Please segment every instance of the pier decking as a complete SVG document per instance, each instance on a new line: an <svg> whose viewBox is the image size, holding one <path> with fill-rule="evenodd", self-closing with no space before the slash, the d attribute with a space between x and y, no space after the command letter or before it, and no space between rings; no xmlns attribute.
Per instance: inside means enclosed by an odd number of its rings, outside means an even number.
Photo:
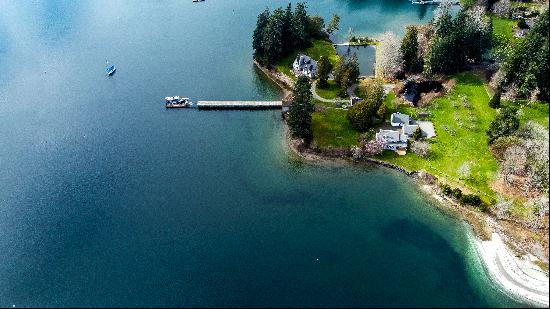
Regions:
<svg viewBox="0 0 550 309"><path fill-rule="evenodd" d="M198 101L196 105L199 109L282 109L282 101Z"/></svg>

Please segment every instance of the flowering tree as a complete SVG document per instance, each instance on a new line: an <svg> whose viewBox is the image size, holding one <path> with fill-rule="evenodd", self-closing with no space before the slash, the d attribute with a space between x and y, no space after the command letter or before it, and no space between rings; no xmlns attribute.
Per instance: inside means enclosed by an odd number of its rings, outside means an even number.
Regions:
<svg viewBox="0 0 550 309"><path fill-rule="evenodd" d="M508 210L511 206L513 202L512 200L507 200L501 197L499 197L498 201L493 207L493 211L498 219L503 219L507 218L508 214Z"/></svg>
<svg viewBox="0 0 550 309"><path fill-rule="evenodd" d="M364 145L364 154L367 156L371 157L382 153L383 151L383 143L380 141L376 139L372 139Z"/></svg>
<svg viewBox="0 0 550 309"><path fill-rule="evenodd" d="M379 50L379 54L378 65L381 70L384 77L395 78L403 70L403 66L404 62L403 57L401 50L401 42L393 32L385 32L380 41Z"/></svg>
<svg viewBox="0 0 550 309"><path fill-rule="evenodd" d="M501 17L508 18L510 17L511 9L511 4L509 0L500 0L493 5L493 11L496 15Z"/></svg>
<svg viewBox="0 0 550 309"><path fill-rule="evenodd" d="M431 146L428 142L422 141L415 141L411 146L411 151L421 157L425 158L429 156L431 150Z"/></svg>
<svg viewBox="0 0 550 309"><path fill-rule="evenodd" d="M457 171L458 175L462 178L469 178L471 175L471 167L469 162L467 161L466 161L459 167Z"/></svg>

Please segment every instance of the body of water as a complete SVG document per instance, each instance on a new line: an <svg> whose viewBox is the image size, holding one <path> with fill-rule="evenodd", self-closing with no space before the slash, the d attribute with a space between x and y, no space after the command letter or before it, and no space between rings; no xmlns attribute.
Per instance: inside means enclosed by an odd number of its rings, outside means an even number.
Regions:
<svg viewBox="0 0 550 309"><path fill-rule="evenodd" d="M165 110L163 98L169 95L189 96L194 100L279 99L280 91L258 73L252 65L251 36L257 14L267 6L273 8L286 2L262 0L249 1L213 0L193 4L191 0L139 1L108 0L86 1L24 1L0 0L0 306L486 306L517 306L489 283L470 243L470 234L464 223L436 210L408 178L387 169L344 166L310 166L291 159L285 151L280 113L276 111L227 111ZM309 2L310 12L328 18L333 11L342 16L342 34L351 26L356 32L374 36L388 29L399 32L406 23L425 22L432 15L430 6L410 6L407 1L360 1L328 0ZM104 71L106 61L119 67L113 77L106 77Z"/></svg>

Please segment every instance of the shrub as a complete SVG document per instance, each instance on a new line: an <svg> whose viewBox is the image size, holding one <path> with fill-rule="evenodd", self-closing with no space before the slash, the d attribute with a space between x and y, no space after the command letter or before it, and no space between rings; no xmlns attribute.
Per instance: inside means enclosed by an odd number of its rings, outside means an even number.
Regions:
<svg viewBox="0 0 550 309"><path fill-rule="evenodd" d="M452 196L457 199L460 200L463 194L461 190L462 189L457 188L453 188L455 189L452 189Z"/></svg>
<svg viewBox="0 0 550 309"><path fill-rule="evenodd" d="M488 104L491 108L495 109L500 107L501 99L501 92L499 91L497 91L490 100Z"/></svg>
<svg viewBox="0 0 550 309"><path fill-rule="evenodd" d="M460 202L463 204L474 206L479 206L482 204L482 200L481 199L478 195L472 194L465 194L460 197Z"/></svg>
<svg viewBox="0 0 550 309"><path fill-rule="evenodd" d="M418 127L413 134L412 137L413 140L419 140L422 136L422 132L420 127Z"/></svg>
<svg viewBox="0 0 550 309"><path fill-rule="evenodd" d="M452 189L448 184L444 184L441 186L443 194L447 196L451 196L452 194Z"/></svg>
<svg viewBox="0 0 550 309"><path fill-rule="evenodd" d="M502 109L500 113L496 115L495 119L491 123L488 130L486 132L489 138L489 144L491 144L499 138L505 136L509 136L516 132L519 127L520 123L517 114L517 109L513 107L509 107Z"/></svg>
<svg viewBox="0 0 550 309"><path fill-rule="evenodd" d="M524 18L519 18L517 24L519 28L524 29L530 28L529 27Z"/></svg>

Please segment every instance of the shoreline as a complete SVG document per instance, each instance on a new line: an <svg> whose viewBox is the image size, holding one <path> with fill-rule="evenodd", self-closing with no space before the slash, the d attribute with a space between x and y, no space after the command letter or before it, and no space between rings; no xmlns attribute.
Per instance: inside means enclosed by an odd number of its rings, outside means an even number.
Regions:
<svg viewBox="0 0 550 309"><path fill-rule="evenodd" d="M501 235L516 248L522 247L514 239L503 233L503 228L498 222L487 215L469 209L450 199L441 193L437 184L425 182L421 179L423 175L432 175L417 171L408 171L397 165L370 158L358 162L346 157L329 157L298 149L296 140L292 139L289 128L285 120L284 125L284 136L283 141L289 153L312 164L335 164L339 165L358 164L370 164L395 170L412 179L426 195L435 200L437 205L456 214L473 228L475 245L477 253L492 282L513 298L532 305L548 307L550 303L548 294L549 286L549 276L534 263L537 258L530 254L515 254L507 244L502 241ZM254 61L254 64L282 89L285 101L291 94L285 80L280 80L276 73L271 71Z"/></svg>
<svg viewBox="0 0 550 309"><path fill-rule="evenodd" d="M518 256L502 239L500 234L493 230L498 230L499 224L491 218L483 214L469 209L450 199L441 193L437 185L424 183L421 178L422 172L415 171L409 172L398 166L393 164L373 159L358 162L348 158L331 158L308 152L300 151L296 146L296 141L291 138L288 126L285 122L283 143L289 153L294 156L312 164L320 165L335 164L341 166L352 164L370 164L395 170L412 179L415 184L419 186L422 192L435 201L435 206L451 212L459 218L467 222L472 227L474 247L484 269L492 282L507 295L512 298L531 305L545 307L549 307L549 276L533 262L538 258L530 254Z"/></svg>

